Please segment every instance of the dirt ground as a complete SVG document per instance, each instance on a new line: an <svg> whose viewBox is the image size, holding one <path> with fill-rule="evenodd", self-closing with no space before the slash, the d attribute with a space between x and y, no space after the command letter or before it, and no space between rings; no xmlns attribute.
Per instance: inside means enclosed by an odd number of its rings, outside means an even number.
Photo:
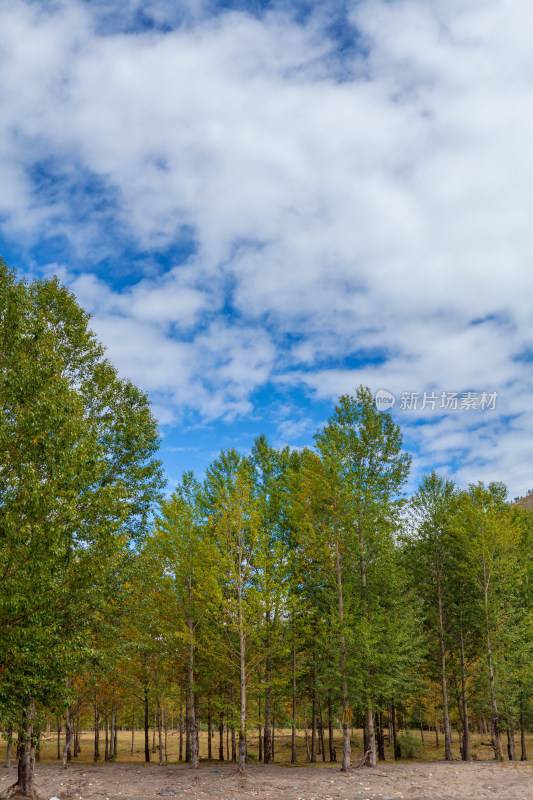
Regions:
<svg viewBox="0 0 533 800"><path fill-rule="evenodd" d="M248 774L243 778L238 775L233 764L216 764L212 762L194 770L185 765L164 766L136 764L76 764L63 771L59 764L36 764L36 787L42 797L67 800L121 800L152 797L191 800L307 800L418 800L424 798L447 800L451 798L491 798L500 800L531 800L533 796L533 763L519 762L498 764L494 762L452 763L384 763L373 769L358 769L347 775L342 774L337 764L319 768L253 764L248 767ZM2 768L0 772L0 793L14 781L17 770Z"/></svg>

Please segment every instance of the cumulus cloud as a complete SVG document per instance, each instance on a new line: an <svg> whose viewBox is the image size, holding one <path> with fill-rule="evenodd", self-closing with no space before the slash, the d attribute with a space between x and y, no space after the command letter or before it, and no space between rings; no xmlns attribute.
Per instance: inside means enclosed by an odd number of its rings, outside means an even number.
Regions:
<svg viewBox="0 0 533 800"><path fill-rule="evenodd" d="M532 227L529 219L533 189L533 116L529 101L533 76L533 56L527 34L533 19L533 8L524 0L396 0L358 0L345 19L359 45L342 55L326 27L324 10L299 21L286 3L258 15L190 1L178 16L166 2L146 5L150 26L139 23L140 4L12 3L0 0L0 91L4 102L0 127L0 160L4 189L0 201L4 235L12 241L36 242L60 232L76 250L77 268L64 277L94 314L94 325L123 371L152 392L167 422L190 408L210 420L250 412L255 391L270 381L279 388L299 386L312 397L331 399L361 382L393 391L499 391L499 409L490 417L434 416L418 426L405 414L403 418L423 468L433 462L449 466L465 481L489 470L512 473L530 436L529 403L532 388L527 353L532 351ZM112 288L98 258L118 259L123 251L151 254L178 247L186 232L194 245L188 258L177 258L161 275L150 271L127 289ZM303 432L302 424L283 422L281 438ZM516 489L532 481L516 473Z"/></svg>

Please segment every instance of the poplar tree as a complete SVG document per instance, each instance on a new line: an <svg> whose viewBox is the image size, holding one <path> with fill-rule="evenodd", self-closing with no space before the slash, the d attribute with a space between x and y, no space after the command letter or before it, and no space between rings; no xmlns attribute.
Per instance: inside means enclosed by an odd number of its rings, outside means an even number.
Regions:
<svg viewBox="0 0 533 800"><path fill-rule="evenodd" d="M336 485L336 531L347 537L343 555L347 563L357 568L359 577L358 594L359 649L362 655L365 678L363 686L365 763L369 766L376 766L376 754L374 732L372 627L379 617L379 595L376 579L381 554L387 550L396 525L395 519L402 504L400 493L410 468L410 457L403 451L400 429L390 414L378 411L369 388L361 385L354 396L343 395L323 430L315 436L316 447L331 485ZM346 734L347 722L345 718L345 751L350 743ZM349 755L343 762L343 768L348 768ZM341 617L341 597L339 593L339 617Z"/></svg>
<svg viewBox="0 0 533 800"><path fill-rule="evenodd" d="M89 316L78 306L73 296L54 279L29 283L17 280L13 271L0 262L0 529L3 535L0 556L0 668L4 674L0 699L5 716L20 719L19 780L8 792L9 796L34 797L32 749L34 745L33 724L36 704L53 705L67 703L66 678L87 651L89 619L108 592L107 576L132 538L139 539L145 530L151 505L161 488L161 469L154 457L159 443L157 429L145 395L127 381L119 378L89 327Z"/></svg>

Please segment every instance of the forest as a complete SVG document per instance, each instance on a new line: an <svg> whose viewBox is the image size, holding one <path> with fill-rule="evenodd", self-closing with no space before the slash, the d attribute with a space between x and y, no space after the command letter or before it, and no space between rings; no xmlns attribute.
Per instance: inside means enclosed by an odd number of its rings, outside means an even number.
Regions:
<svg viewBox="0 0 533 800"><path fill-rule="evenodd" d="M176 759L198 768L202 736L206 759L234 762L242 775L251 761L275 762L278 731L288 731L291 763L333 762L341 771L413 755L413 736L432 738L444 760L452 761L452 736L464 761L479 757L471 744L475 733L488 741L493 759L527 760L527 736L533 731L533 513L509 502L503 483L457 485L448 475L430 470L410 496L406 491L412 464L393 416L377 409L368 386L341 397L308 449L277 448L259 434L249 452L223 449L201 477L185 471L178 486L166 488L158 456L159 432L146 394L119 375L90 328L90 318L56 279L26 282L0 262L0 398L0 719L7 763L18 758L18 778L7 797L34 797L34 765L49 731L57 731L57 758L66 765L79 754L81 732L90 731L93 762L116 760L118 733L128 729L145 762L165 763L171 736Z"/></svg>

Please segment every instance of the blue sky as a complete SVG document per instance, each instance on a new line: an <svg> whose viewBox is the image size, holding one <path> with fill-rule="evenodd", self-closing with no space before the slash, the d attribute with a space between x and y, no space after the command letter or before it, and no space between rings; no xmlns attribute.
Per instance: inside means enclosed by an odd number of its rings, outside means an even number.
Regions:
<svg viewBox="0 0 533 800"><path fill-rule="evenodd" d="M120 371L150 393L163 435L162 456L171 487L185 468L201 473L222 446L247 450L256 435L264 431L275 445L305 446L332 410L337 396L362 384L394 393L394 411L414 460L413 481L433 466L455 476L461 484L480 479L506 480L513 496L533 486L531 397L533 254L533 113L531 106L533 59L528 34L533 22L533 8L527 0L367 0L348 2L110 2L0 0L0 176L0 253L25 276L59 275L93 316L93 326ZM497 393L495 408L480 409L482 393ZM457 408L443 408L442 393L457 393ZM470 391L478 408L465 408Z"/></svg>

